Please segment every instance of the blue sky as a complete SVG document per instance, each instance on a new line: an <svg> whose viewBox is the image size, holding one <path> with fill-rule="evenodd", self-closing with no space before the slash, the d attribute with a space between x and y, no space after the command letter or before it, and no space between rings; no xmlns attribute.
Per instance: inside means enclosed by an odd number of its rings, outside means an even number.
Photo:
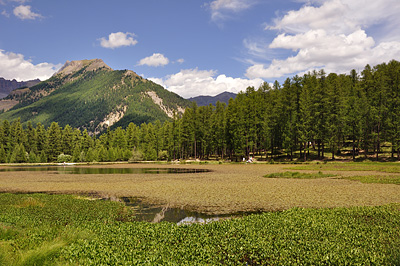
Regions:
<svg viewBox="0 0 400 266"><path fill-rule="evenodd" d="M215 95L224 91L238 92L249 86L257 87L263 82L282 81L297 74L301 75L311 70L323 68L326 72L347 73L352 69L361 71L366 64L374 65L394 59L400 60L400 2L396 0L187 0L141 0L87 1L77 0L61 1L39 0L0 0L0 76L9 79L25 80L39 78L43 80L49 77L68 60L75 60L100 58L113 69L129 69L156 82L186 98L199 95Z"/></svg>

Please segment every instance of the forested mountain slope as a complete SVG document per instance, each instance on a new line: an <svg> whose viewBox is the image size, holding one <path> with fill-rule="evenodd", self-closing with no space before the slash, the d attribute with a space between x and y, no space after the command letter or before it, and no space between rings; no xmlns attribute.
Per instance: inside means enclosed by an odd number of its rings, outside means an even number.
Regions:
<svg viewBox="0 0 400 266"><path fill-rule="evenodd" d="M15 91L1 102L12 102L16 104L9 110L0 115L0 120L6 119L11 121L20 117L22 122L31 121L35 124L39 122L48 127L53 121L58 122L61 127L68 124L73 127L86 129L90 132L97 133L109 127L121 126L125 127L131 122L138 124L152 122L158 120L165 121L175 113L182 113L184 109L190 102L154 83L141 77L129 70L113 70L100 59L86 60L67 62L62 69L49 79L40 83L33 87Z"/></svg>
<svg viewBox="0 0 400 266"><path fill-rule="evenodd" d="M235 99L237 94L230 92L225 92L219 94L215 96L198 96L187 99L193 102L196 102L198 106L206 106L210 104L214 105L215 106L218 101L222 103L228 104L230 99L232 98Z"/></svg>

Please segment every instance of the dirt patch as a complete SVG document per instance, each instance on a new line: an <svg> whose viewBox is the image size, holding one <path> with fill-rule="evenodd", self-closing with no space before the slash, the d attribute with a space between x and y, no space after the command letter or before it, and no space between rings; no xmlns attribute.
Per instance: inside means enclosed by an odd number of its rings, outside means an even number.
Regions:
<svg viewBox="0 0 400 266"><path fill-rule="evenodd" d="M15 105L19 103L17 100L1 100L0 103L0 110L2 110L6 111L10 109L15 106Z"/></svg>

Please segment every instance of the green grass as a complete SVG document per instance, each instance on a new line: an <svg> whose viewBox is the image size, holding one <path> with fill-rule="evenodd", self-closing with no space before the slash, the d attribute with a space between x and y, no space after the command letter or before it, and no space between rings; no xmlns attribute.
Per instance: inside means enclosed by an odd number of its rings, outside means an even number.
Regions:
<svg viewBox="0 0 400 266"><path fill-rule="evenodd" d="M298 172L286 171L287 172L282 172L269 174L264 176L264 177L269 178L285 178L304 179L314 179L319 178L332 177L337 175L329 174L323 174L322 172L314 173L302 173Z"/></svg>
<svg viewBox="0 0 400 266"><path fill-rule="evenodd" d="M85 229L83 225L94 221L97 223L107 223L119 220L132 220L132 214L128 209L119 203L110 201L106 202L102 202L98 200L92 201L77 198L73 196L67 195L25 194L13 194L1 193L0 198L0 265L54 265L55 258L59 257L61 249L79 240L93 238L93 233L89 230Z"/></svg>
<svg viewBox="0 0 400 266"><path fill-rule="evenodd" d="M287 169L296 170L308 170L341 171L372 171L390 173L400 173L400 163L391 163L387 162L383 163L379 162L362 162L360 163L354 162L338 163L332 162L334 163L314 164L304 164L296 166L293 166Z"/></svg>
<svg viewBox="0 0 400 266"><path fill-rule="evenodd" d="M343 178L356 181L359 181L363 183L371 183L390 184L395 184L400 185L400 176L385 176L373 175L370 175L366 176L349 176L343 177Z"/></svg>
<svg viewBox="0 0 400 266"><path fill-rule="evenodd" d="M0 265L186 265L358 265L400 265L400 206L365 207L322 209L306 209L296 208L280 212L271 212L202 225L190 225L180 226L170 223L153 224L144 222L131 222L132 213L120 203L107 201L91 200L65 195L23 194L5 194L0 194Z"/></svg>

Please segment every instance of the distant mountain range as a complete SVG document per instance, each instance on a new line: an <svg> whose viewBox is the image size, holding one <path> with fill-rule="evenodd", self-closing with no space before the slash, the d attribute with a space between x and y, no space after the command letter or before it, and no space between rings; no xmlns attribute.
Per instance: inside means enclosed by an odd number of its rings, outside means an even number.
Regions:
<svg viewBox="0 0 400 266"><path fill-rule="evenodd" d="M49 79L41 82L29 88L14 89L6 98L0 100L0 106L5 112L0 115L0 120L6 119L10 121L21 117L21 122L31 121L35 124L39 122L48 127L53 121L58 122L61 127L68 124L73 127L85 129L92 133L99 133L110 127L120 126L125 127L131 122L137 124L153 122L157 120L165 121L175 114L183 113L185 108L190 105L190 101L184 99L178 95L167 90L161 86L136 74L130 70L113 70L100 59L67 62L63 67Z"/></svg>
<svg viewBox="0 0 400 266"><path fill-rule="evenodd" d="M22 87L31 87L39 83L41 81L38 79L32 80L19 82L14 79L12 80L7 80L1 77L0 78L0 98L3 98L7 96L12 90Z"/></svg>
<svg viewBox="0 0 400 266"><path fill-rule="evenodd" d="M230 98L236 99L235 98L237 94L229 92L224 92L215 96L200 96L194 97L187 99L193 102L196 102L198 106L206 106L210 104L215 105L216 105L217 101L219 101L228 104Z"/></svg>

